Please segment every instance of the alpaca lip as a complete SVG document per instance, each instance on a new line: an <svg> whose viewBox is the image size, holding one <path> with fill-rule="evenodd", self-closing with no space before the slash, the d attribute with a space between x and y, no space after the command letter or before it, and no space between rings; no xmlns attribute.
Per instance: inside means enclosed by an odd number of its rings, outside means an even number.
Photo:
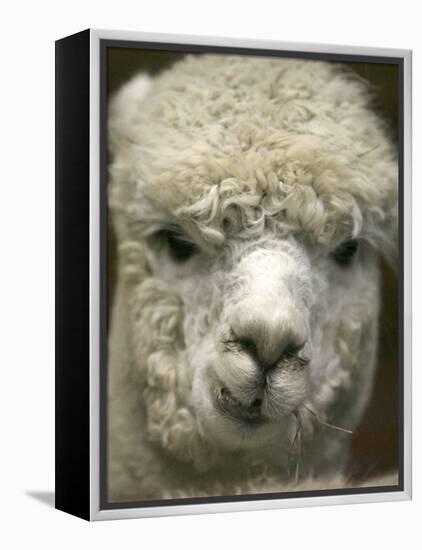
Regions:
<svg viewBox="0 0 422 550"><path fill-rule="evenodd" d="M248 406L241 403L232 395L228 388L222 387L219 391L216 400L217 406L224 414L229 415L237 420L250 425L261 425L268 420L261 414L261 400L257 399L250 405Z"/></svg>

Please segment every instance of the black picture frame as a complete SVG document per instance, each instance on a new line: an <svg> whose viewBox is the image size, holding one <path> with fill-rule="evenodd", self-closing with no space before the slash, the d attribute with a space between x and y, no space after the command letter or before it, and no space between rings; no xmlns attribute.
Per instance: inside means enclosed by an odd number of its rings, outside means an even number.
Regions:
<svg viewBox="0 0 422 550"><path fill-rule="evenodd" d="M87 520L229 510L251 509L316 504L343 502L356 502L409 499L411 494L410 461L410 428L411 414L410 391L410 291L406 282L409 277L410 209L410 73L411 55L410 51L358 49L335 46L249 43L245 41L192 37L179 37L89 30L56 41L56 508ZM173 499L169 501L154 501L114 503L108 501L105 486L107 451L106 441L107 327L107 83L107 52L109 48L126 48L180 52L207 52L265 56L277 56L355 62L396 64L399 72L398 142L399 146L399 320L399 485L393 486L218 497Z"/></svg>

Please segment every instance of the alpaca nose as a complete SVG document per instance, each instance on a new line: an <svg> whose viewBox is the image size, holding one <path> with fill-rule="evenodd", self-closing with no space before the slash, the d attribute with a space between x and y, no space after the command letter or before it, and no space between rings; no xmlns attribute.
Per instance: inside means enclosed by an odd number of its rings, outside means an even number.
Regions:
<svg viewBox="0 0 422 550"><path fill-rule="evenodd" d="M265 308L257 308L248 300L236 308L230 323L235 341L254 358L260 368L266 372L270 369L285 355L299 351L305 345L307 338L307 330L303 314L298 309L291 305L285 305L279 310L270 304Z"/></svg>

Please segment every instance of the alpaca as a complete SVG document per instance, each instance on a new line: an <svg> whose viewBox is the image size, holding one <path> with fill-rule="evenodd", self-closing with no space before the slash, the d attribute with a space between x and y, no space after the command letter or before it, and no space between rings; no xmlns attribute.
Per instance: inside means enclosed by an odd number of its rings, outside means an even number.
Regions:
<svg viewBox="0 0 422 550"><path fill-rule="evenodd" d="M110 173L108 191L110 211L118 243L117 285L111 311L108 359L108 500L120 501L262 493L345 486L344 472L349 454L350 433L356 429L371 395L376 359L379 310L379 256L394 264L397 242L398 169L396 151L382 120L373 112L369 85L342 65L333 62L222 55L189 55L156 77L139 74L122 87L109 104Z"/></svg>

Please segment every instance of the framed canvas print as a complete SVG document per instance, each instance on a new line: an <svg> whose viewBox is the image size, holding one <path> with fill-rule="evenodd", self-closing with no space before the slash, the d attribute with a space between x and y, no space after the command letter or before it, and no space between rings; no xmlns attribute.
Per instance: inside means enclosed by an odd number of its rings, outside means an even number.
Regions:
<svg viewBox="0 0 422 550"><path fill-rule="evenodd" d="M411 51L87 30L56 42L56 322L56 507L91 520L408 499L411 495L411 314L410 259Z"/></svg>

